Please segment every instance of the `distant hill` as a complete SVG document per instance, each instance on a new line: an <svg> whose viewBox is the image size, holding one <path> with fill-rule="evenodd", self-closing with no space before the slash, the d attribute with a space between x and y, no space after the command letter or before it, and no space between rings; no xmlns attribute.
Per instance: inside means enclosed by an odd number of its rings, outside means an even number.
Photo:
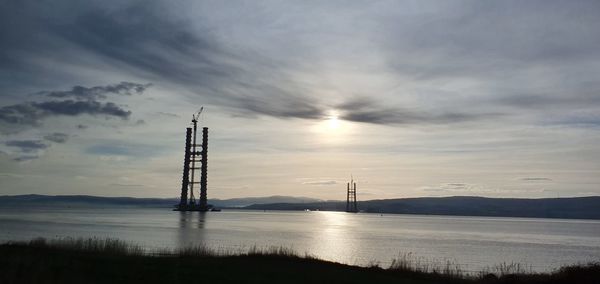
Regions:
<svg viewBox="0 0 600 284"><path fill-rule="evenodd" d="M462 196L454 197L393 199L373 200L358 202L359 210L366 212L379 213L442 215L479 216L514 217L555 218L582 219L600 219L600 197L553 198L535 199L491 198ZM299 204L282 203L253 205L245 207L246 209L269 210L301 210L344 211L347 203L339 201L322 202Z"/></svg>
<svg viewBox="0 0 600 284"><path fill-rule="evenodd" d="M358 202L359 210L371 213L384 213L407 214L474 216L514 217L551 218L582 219L600 219L600 197L552 198L536 199L491 198L462 196L454 197L389 199L362 201ZM16 195L14 196L0 196L0 206L109 206L165 207L170 208L180 200L174 198L143 198L121 197L104 197L81 195L60 195L56 196L40 195ZM258 210L300 210L345 211L345 201L324 201L310 198L282 196L271 196L269 197L257 197L226 199L209 199L209 203L220 208L238 208Z"/></svg>
<svg viewBox="0 0 600 284"><path fill-rule="evenodd" d="M174 198L170 199L152 198L115 197L105 197L82 195L57 195L55 196L31 194L28 195L0 196L0 206L12 206L10 205L21 206L25 204L38 206L49 205L83 205L87 206L100 205L142 206L157 207L171 207L179 201Z"/></svg>
<svg viewBox="0 0 600 284"><path fill-rule="evenodd" d="M211 204L220 207L243 207L256 204L262 204L285 203L298 204L311 203L322 202L322 200L312 198L302 197L278 196L271 196L269 197L251 197L243 198L223 199L225 200L217 199L213 199L209 200Z"/></svg>
<svg viewBox="0 0 600 284"><path fill-rule="evenodd" d="M118 206L135 206L158 207L171 207L180 201L176 198L144 198L122 197L105 197L82 195L59 195L55 196L30 194L28 195L0 196L0 206L21 206L25 204L30 204L38 206L47 205L60 205L105 206L109 205ZM276 196L268 197L255 197L227 199L209 199L209 203L217 207L242 207L255 204L282 203L292 204L297 203L318 202L322 200L302 197Z"/></svg>

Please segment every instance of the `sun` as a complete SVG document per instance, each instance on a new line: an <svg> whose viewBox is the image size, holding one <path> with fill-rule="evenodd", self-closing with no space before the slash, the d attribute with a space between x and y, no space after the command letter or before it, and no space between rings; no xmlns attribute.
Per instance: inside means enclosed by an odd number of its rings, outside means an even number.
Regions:
<svg viewBox="0 0 600 284"><path fill-rule="evenodd" d="M330 110L322 119L315 122L312 126L312 132L316 134L319 139L319 141L329 143L343 143L351 133L353 129L353 125L344 120L342 115L338 111L334 110Z"/></svg>
<svg viewBox="0 0 600 284"><path fill-rule="evenodd" d="M327 117L327 124L329 129L332 130L336 130L340 128L340 123L338 115L332 112L332 114Z"/></svg>

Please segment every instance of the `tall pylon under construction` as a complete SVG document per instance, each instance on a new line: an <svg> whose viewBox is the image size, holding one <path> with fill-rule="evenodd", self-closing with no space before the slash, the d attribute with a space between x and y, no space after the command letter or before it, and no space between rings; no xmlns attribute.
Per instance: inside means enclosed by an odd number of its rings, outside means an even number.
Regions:
<svg viewBox="0 0 600 284"><path fill-rule="evenodd" d="M174 210L179 211L207 211L211 208L207 203L207 170L208 130L207 126L202 128L202 143L197 145L197 125L199 117L203 110L203 106L197 113L192 116L192 123L193 127L186 128L186 136L184 161L180 201ZM194 193L195 185L200 184L199 193L199 201L196 200ZM200 169L200 180L196 182L196 171ZM200 167L197 166L199 163Z"/></svg>
<svg viewBox="0 0 600 284"><path fill-rule="evenodd" d="M358 212L357 206L356 193L356 184L353 180L353 178L351 178L351 182L347 183L347 195L346 212L350 212L354 213Z"/></svg>

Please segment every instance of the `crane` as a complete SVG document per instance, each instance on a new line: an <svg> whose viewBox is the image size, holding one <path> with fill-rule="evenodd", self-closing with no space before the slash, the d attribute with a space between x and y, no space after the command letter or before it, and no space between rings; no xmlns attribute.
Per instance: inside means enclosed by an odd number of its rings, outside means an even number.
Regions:
<svg viewBox="0 0 600 284"><path fill-rule="evenodd" d="M195 167L196 157L199 153L196 149L196 143L197 123L199 118L203 110L203 105L197 112L192 115L193 133L193 138L192 147L191 154L192 152L191 167L191 177L189 185L190 189L190 203L195 204L194 189L194 184L196 183L200 183L194 180L194 176L195 171L197 168Z"/></svg>
<svg viewBox="0 0 600 284"><path fill-rule="evenodd" d="M203 105L196 113L191 116L193 117L192 121L195 127L198 120L198 119L203 110Z"/></svg>

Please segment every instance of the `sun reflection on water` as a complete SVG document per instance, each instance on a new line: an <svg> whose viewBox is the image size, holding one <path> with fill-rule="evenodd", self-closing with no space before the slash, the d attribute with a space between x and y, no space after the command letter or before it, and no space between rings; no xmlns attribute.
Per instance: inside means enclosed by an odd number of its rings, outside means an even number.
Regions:
<svg viewBox="0 0 600 284"><path fill-rule="evenodd" d="M310 212L315 215L316 218L319 223L322 223L315 227L320 229L314 232L314 237L310 251L316 253L318 257L321 257L341 262L347 262L351 259L357 262L357 258L355 249L357 244L356 239L349 235L349 232L352 232L352 223L347 212L329 212L321 211L319 212Z"/></svg>

